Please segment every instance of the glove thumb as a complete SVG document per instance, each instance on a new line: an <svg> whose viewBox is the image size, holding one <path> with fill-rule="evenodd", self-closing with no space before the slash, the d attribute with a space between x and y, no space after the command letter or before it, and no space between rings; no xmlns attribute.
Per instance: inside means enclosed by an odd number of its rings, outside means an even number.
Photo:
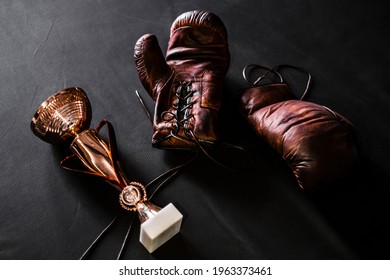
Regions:
<svg viewBox="0 0 390 280"><path fill-rule="evenodd" d="M156 83L160 81L163 77L171 72L170 68L167 64L163 55L157 39L155 35L151 34L147 34L139 38L135 45L134 52L134 57L137 70L140 80L143 85L145 89L150 95L155 102L157 98L157 92L155 88Z"/></svg>

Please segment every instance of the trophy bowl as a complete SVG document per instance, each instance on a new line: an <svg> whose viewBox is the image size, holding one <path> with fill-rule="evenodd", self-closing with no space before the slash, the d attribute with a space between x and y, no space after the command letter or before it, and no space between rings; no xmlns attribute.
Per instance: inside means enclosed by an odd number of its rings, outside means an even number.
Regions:
<svg viewBox="0 0 390 280"><path fill-rule="evenodd" d="M54 94L41 104L31 121L31 128L34 134L42 140L52 144L57 144L65 142L74 138L77 133L88 128L90 124L92 116L91 106L88 98L85 92L80 88L75 87L62 90Z"/></svg>

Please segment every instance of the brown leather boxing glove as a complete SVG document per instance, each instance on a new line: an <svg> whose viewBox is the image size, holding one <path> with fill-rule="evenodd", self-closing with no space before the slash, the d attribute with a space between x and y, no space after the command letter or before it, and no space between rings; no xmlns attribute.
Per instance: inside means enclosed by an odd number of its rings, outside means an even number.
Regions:
<svg viewBox="0 0 390 280"><path fill-rule="evenodd" d="M181 15L172 23L166 57L165 59L163 55L155 35L147 34L142 37L136 42L134 56L140 80L146 90L155 101L154 122L154 133L152 139L152 145L157 148L178 149L187 149L198 148L199 144L206 146L215 144L218 140L218 115L221 104L222 89L223 81L229 66L230 60L225 26L219 17L212 13L203 11L191 11Z"/></svg>
<svg viewBox="0 0 390 280"><path fill-rule="evenodd" d="M300 186L304 189L311 190L334 182L346 172L350 171L357 161L357 157L355 133L352 125L346 118L326 107L314 103L298 100L285 83L275 83L270 85L257 86L244 90L240 98L240 108L243 114L257 134L274 148L285 160L292 170Z"/></svg>

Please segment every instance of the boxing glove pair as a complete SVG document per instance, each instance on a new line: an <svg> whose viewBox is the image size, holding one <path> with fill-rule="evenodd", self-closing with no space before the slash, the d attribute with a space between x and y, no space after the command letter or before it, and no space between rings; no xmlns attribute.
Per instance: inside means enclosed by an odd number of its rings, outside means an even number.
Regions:
<svg viewBox="0 0 390 280"><path fill-rule="evenodd" d="M157 148L172 149L191 149L213 147L218 141L218 115L221 105L223 81L228 70L230 59L226 29L220 18L213 13L202 11L191 11L180 15L172 24L166 56L165 59L155 36L151 34L144 35L136 43L134 56L140 80L146 90L155 102L155 108L153 121L154 133L152 137L152 145ZM353 128L351 123L339 114L323 106L297 99L281 78L280 82L263 85L255 84L250 88L242 92L239 104L242 113L257 134L273 147L289 164L300 186L305 189L311 189L329 183L354 165L356 158L356 153ZM267 72L282 78L276 69L272 69Z"/></svg>

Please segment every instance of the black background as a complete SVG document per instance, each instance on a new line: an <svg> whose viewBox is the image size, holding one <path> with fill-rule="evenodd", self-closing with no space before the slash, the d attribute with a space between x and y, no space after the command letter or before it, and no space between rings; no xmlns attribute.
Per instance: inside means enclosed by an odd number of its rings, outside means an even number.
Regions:
<svg viewBox="0 0 390 280"><path fill-rule="evenodd" d="M181 233L154 253L150 255L138 241L139 225L135 223L123 257L127 259L388 259L390 254L389 183L390 98L388 73L389 51L388 12L379 1L241 1L120 1L42 1L2 0L0 11L0 241L0 259L77 259L118 211L118 192L105 183L93 178L63 170L58 163L66 153L65 147L54 147L36 138L30 130L30 121L38 106L50 95L66 87L79 86L87 92L93 108L93 128L103 118L109 119L115 127L122 165L131 179L145 183L192 156L190 152L157 150L151 147L152 128L134 93L138 89L152 112L153 103L140 84L133 60L133 47L138 38L147 32L156 34L164 53L169 39L169 29L175 18L184 12L197 9L212 11L221 17L228 30L231 64L226 78L221 128L224 141L241 144L258 141L237 113L236 92L248 86L240 74L245 65L255 63L271 66L288 63L303 66L313 74L313 84L308 100L327 106L348 118L355 126L361 141L361 166L351 176L320 193L310 194L300 190L290 170L279 156L263 143L250 151L256 162L255 170L245 173L228 171L201 157L154 197L153 202L161 207L172 201L185 216ZM123 215L90 257L97 259L111 259L116 257L127 229L130 217ZM299 94L305 83L305 76L286 73L288 82ZM220 151L233 163L238 163L233 152Z"/></svg>

